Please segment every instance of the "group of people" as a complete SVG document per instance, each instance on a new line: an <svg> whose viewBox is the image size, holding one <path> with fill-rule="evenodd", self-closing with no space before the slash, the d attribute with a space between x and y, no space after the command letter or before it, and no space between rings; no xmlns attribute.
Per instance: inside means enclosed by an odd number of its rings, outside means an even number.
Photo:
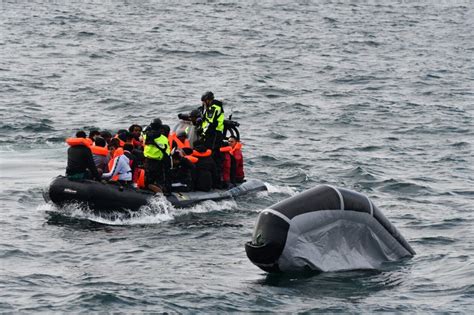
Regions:
<svg viewBox="0 0 474 315"><path fill-rule="evenodd" d="M108 131L91 130L88 137L84 131L78 131L75 138L65 139L69 145L66 175L71 180L93 179L114 181L124 186L133 186L159 193L169 194L173 191L187 192L196 190L205 191L228 188L244 181L243 160L240 140L235 135L224 139L224 111L222 102L215 99L213 92L205 92L201 98L202 105L187 115L179 115L178 117L188 119L193 125L198 138L191 140L190 127L170 133L170 127L162 123L161 119L156 118L144 129L139 125L133 124L126 130L119 130L114 136Z"/></svg>

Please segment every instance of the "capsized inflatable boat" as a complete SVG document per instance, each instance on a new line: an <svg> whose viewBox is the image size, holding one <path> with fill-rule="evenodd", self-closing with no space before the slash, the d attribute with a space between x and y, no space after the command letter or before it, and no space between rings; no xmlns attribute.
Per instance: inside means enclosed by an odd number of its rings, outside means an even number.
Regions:
<svg viewBox="0 0 474 315"><path fill-rule="evenodd" d="M70 203L81 203L86 204L91 210L106 211L113 211L128 210L137 211L140 207L148 204L155 195L151 192L130 187L123 187L117 184L104 183L90 180L76 181L72 181L63 176L57 176L51 183L44 195L44 199L60 206ZM267 189L264 183L260 180L255 179L251 179L233 188L226 190L215 190L208 192L174 192L167 198L171 204L179 208L191 206L202 201L211 200L215 201L223 199L237 197L251 192L262 191Z"/></svg>
<svg viewBox="0 0 474 315"><path fill-rule="evenodd" d="M415 255L415 252L404 238L382 213L366 196L350 190L324 185L306 191L276 204L262 211L258 217L251 242L246 243L245 247L248 258L256 265L265 271L270 272L303 271L309 270L320 271L337 271L363 269L378 269L383 262L395 261Z"/></svg>

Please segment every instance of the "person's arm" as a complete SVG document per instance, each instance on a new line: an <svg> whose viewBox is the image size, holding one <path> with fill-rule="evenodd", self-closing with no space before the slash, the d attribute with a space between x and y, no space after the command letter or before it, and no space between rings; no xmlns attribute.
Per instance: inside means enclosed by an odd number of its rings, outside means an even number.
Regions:
<svg viewBox="0 0 474 315"><path fill-rule="evenodd" d="M113 160L113 165L111 169L108 173L106 173L102 174L102 178L107 179L111 178L119 173L119 166L120 156L119 156Z"/></svg>

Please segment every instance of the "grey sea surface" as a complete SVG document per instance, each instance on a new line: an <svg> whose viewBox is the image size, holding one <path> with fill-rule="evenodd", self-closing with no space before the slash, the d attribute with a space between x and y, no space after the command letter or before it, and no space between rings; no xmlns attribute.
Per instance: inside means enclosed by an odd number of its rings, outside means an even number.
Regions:
<svg viewBox="0 0 474 315"><path fill-rule="evenodd" d="M0 251L0 311L17 313L162 312L182 313L259 312L419 312L473 313L474 309L474 181L473 164L474 62L473 1L210 1L0 1ZM189 209L176 209L161 199L134 217L118 221L100 218L75 205L60 210L42 200L42 193L54 176L64 173L67 147L63 140L81 129L99 128L115 131L136 123L146 125L156 116L173 126L179 112L188 112L200 104L200 95L208 89L225 102L225 113L240 122L247 177L264 179L270 191L223 202L206 202ZM247 259L243 244L250 239L258 212L270 205L321 183L357 190L369 196L418 252L414 258L386 265L382 270L319 274L267 275Z"/></svg>

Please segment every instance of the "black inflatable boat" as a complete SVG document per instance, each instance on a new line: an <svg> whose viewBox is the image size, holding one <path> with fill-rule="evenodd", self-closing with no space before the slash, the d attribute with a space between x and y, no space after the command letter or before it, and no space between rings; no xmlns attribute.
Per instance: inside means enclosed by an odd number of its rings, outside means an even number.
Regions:
<svg viewBox="0 0 474 315"><path fill-rule="evenodd" d="M350 190L324 185L311 189L282 201L262 211L257 220L252 240L245 245L247 256L256 265L267 272L298 271L312 270L317 271L335 271L365 269L377 269L385 262L396 261L406 257L412 257L416 253L395 227L371 201L364 195Z"/></svg>
<svg viewBox="0 0 474 315"><path fill-rule="evenodd" d="M72 181L63 176L57 176L51 183L44 195L44 199L48 202L50 201L57 205L61 206L72 203L81 203L86 204L91 210L106 211L113 211L128 210L137 211L143 206L147 205L151 199L155 196L152 192L128 187L123 187L117 184L102 183L90 180L76 181ZM252 192L262 191L267 189L264 183L260 180L255 179L251 179L233 188L226 190L215 190L208 192L174 192L167 198L170 203L179 208L191 206L202 201L211 200L215 201L240 196Z"/></svg>

